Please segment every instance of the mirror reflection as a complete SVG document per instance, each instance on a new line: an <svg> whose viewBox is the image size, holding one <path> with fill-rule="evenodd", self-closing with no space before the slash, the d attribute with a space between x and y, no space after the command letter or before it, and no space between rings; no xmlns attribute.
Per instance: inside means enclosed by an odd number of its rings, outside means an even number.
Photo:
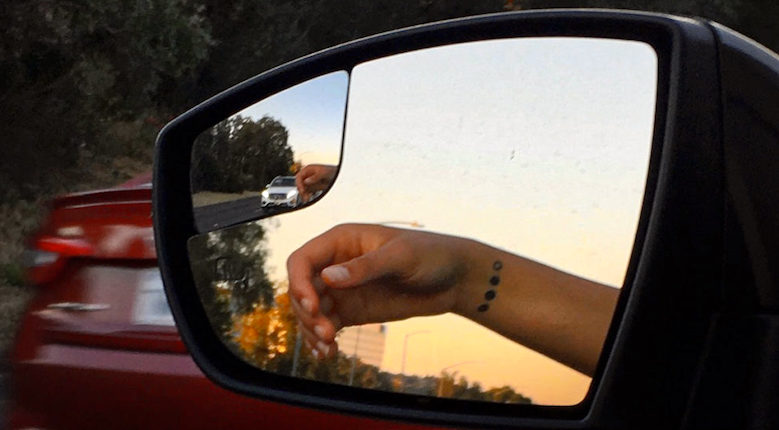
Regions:
<svg viewBox="0 0 779 430"><path fill-rule="evenodd" d="M336 72L303 83L274 95L241 111L200 134L193 144L192 154L191 181L194 217L198 231L207 231L290 210L315 200L328 190L337 171L340 154L348 80L347 72Z"/></svg>
<svg viewBox="0 0 779 430"><path fill-rule="evenodd" d="M339 171L324 181L330 190L304 209L194 236L188 244L195 283L215 330L236 354L257 367L286 375L373 389L479 401L569 405L583 400L627 269L641 209L654 125L657 59L652 47L639 42L578 38L537 38L478 42L422 50L360 64L352 70L341 163L318 163Z"/></svg>

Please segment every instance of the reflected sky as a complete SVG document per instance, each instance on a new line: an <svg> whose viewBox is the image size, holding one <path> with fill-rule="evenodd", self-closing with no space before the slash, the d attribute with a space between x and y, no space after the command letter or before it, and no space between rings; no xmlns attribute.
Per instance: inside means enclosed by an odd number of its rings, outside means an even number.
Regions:
<svg viewBox="0 0 779 430"><path fill-rule="evenodd" d="M322 76L287 89L243 110L238 114L258 120L266 114L282 122L289 132L288 143L295 153L295 159L307 164L316 163L337 164L341 145L345 106L349 82L348 74L342 70Z"/></svg>
<svg viewBox="0 0 779 430"><path fill-rule="evenodd" d="M347 222L383 223L396 221L421 223L426 230L470 237L578 275L618 287L622 284L635 234L646 177L654 121L657 60L653 49L644 43L596 39L548 38L480 42L418 51L357 65L352 74L342 168L332 191L312 207L262 221L269 231L270 275L277 280L286 280L285 262L288 255L306 241L337 224ZM590 379L455 315L416 319L389 324L383 369L398 372L404 335L419 330L431 330L410 340L406 373L437 375L445 367L464 363L452 369L487 386L510 385L542 404L572 404L582 400Z"/></svg>

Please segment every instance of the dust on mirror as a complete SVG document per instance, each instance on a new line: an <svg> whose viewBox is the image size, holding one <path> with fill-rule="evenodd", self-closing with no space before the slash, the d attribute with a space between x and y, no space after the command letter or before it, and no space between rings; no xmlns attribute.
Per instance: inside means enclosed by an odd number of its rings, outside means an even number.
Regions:
<svg viewBox="0 0 779 430"><path fill-rule="evenodd" d="M379 390L492 402L570 405L583 400L591 378L539 352L537 345L511 336L511 328L491 326L479 314L495 318L513 307L525 309L508 301L520 288L512 282L512 258L517 258L616 295L625 278L640 215L653 134L657 78L657 56L649 45L632 41L580 38L533 38L477 42L427 49L375 60L356 66L350 75L347 118L338 176L325 196L302 209L195 236L188 243L193 274L200 297L216 332L236 355L259 368L286 375ZM312 332L297 320L301 305L290 299L287 258L317 236L343 223L358 223L411 237L440 237L468 241L503 256L486 274L484 298L473 302L473 314L448 312L430 316L399 314L400 318L342 328L336 338L338 351L320 361L305 344ZM322 284L323 274L312 273L320 298L334 296L333 311L347 319L345 290ZM261 192L256 185L291 175L296 156L289 156L277 169L241 190ZM568 315L577 333L589 330L587 315ZM374 305L389 309L398 304L388 300ZM607 322L614 307L605 306ZM488 287L495 277L502 283Z"/></svg>
<svg viewBox="0 0 779 430"><path fill-rule="evenodd" d="M201 133L193 144L190 173L194 218L199 232L207 231L295 209L315 200L328 190L337 172L342 139L348 79L347 72L339 71L310 80L278 93L247 108ZM296 186L296 178L301 182Z"/></svg>

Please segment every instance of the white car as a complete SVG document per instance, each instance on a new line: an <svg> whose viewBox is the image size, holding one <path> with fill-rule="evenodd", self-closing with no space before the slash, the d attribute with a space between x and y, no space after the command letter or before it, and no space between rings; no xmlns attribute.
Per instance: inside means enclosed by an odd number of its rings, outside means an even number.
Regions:
<svg viewBox="0 0 779 430"><path fill-rule="evenodd" d="M280 206L295 207L300 204L301 199L296 186L294 176L276 176L261 194L262 207L273 206Z"/></svg>

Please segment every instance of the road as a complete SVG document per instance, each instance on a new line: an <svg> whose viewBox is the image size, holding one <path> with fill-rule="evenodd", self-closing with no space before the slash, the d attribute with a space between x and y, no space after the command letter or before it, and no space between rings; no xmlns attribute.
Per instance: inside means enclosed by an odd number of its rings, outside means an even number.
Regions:
<svg viewBox="0 0 779 430"><path fill-rule="evenodd" d="M203 232L219 229L263 217L276 210L263 208L261 204L261 199L258 195L205 206L195 207L194 212L195 223L198 231Z"/></svg>

